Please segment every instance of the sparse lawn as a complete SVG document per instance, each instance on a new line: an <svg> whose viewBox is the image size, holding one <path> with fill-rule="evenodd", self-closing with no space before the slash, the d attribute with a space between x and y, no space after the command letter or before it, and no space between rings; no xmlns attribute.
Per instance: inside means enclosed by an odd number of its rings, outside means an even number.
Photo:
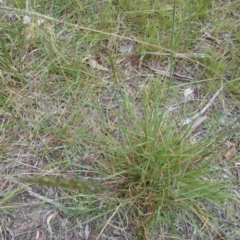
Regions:
<svg viewBox="0 0 240 240"><path fill-rule="evenodd" d="M0 239L151 239L204 239L240 239L240 203L239 199L240 163L239 147L240 135L240 1L210 1L194 0L178 1L140 0L136 1L116 0L74 0L30 1L27 10L25 0L3 1L0 11L0 153L1 160L0 177Z"/></svg>

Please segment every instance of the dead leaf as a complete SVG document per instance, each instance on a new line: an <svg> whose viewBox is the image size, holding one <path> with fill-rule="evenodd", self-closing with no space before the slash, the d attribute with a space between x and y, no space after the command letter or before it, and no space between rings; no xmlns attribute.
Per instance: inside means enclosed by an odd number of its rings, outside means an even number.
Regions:
<svg viewBox="0 0 240 240"><path fill-rule="evenodd" d="M47 218L48 231L51 233L49 234L53 234L50 223L52 219L53 219L57 216L58 212L56 212L52 214Z"/></svg>
<svg viewBox="0 0 240 240"><path fill-rule="evenodd" d="M240 171L237 167L236 169L238 181L240 180Z"/></svg>
<svg viewBox="0 0 240 240"><path fill-rule="evenodd" d="M203 123L207 118L207 115L202 115L204 116L199 116L193 124L191 128L193 129L197 127Z"/></svg>
<svg viewBox="0 0 240 240"><path fill-rule="evenodd" d="M90 233L89 229L89 225L87 224L86 224L84 233L85 235L85 239L87 240L89 237L89 233Z"/></svg>
<svg viewBox="0 0 240 240"><path fill-rule="evenodd" d="M26 15L23 17L23 24L29 24L31 21L31 17Z"/></svg>
<svg viewBox="0 0 240 240"><path fill-rule="evenodd" d="M231 155L234 155L236 151L236 149L235 145L233 146L227 151L223 154L223 157L228 160L233 156Z"/></svg>
<svg viewBox="0 0 240 240"><path fill-rule="evenodd" d="M38 240L43 240L45 235L43 230L39 229L37 229L36 235L35 239Z"/></svg>
<svg viewBox="0 0 240 240"><path fill-rule="evenodd" d="M1 191L5 190L5 189L7 186L7 181L0 180L0 189Z"/></svg>
<svg viewBox="0 0 240 240"><path fill-rule="evenodd" d="M39 231L37 229L36 238L34 239L39 240L39 235L40 237Z"/></svg>
<svg viewBox="0 0 240 240"><path fill-rule="evenodd" d="M188 102L194 99L194 90L191 88L187 88L184 92L185 103L186 102Z"/></svg>
<svg viewBox="0 0 240 240"><path fill-rule="evenodd" d="M92 68L103 71L107 71L108 73L109 70L101 65L94 59L89 59L88 63Z"/></svg>

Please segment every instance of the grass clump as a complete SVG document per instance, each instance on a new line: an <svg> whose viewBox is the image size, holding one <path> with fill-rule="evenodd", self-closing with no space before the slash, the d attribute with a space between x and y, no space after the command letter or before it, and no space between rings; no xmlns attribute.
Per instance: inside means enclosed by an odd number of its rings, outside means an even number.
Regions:
<svg viewBox="0 0 240 240"><path fill-rule="evenodd" d="M89 190L94 192L96 181L85 183L80 181L81 172L87 167L76 164L71 165L79 168L80 172L74 175L80 180L63 180L55 181L40 179L32 180L32 182L67 188L70 192L69 201L65 206L65 210L73 215L86 214L94 217L85 221L100 219L105 212L108 217L99 227L100 230L114 215L120 215L124 224L129 223L133 224L133 229L137 239L151 239L153 232L168 227L167 235L181 237L180 225L184 223L195 230L202 238L207 237L207 229L211 228L216 236L222 236L220 221L218 224L219 213L213 211L214 208L221 209L226 209L225 203L233 201L235 197L228 191L232 188L229 180L221 179L220 174L223 169L216 166L222 151L222 141L228 136L228 132L221 133L218 128L207 127L203 137L190 139L188 128L182 130L176 123L178 116L168 111L163 104L166 94L163 90L160 94L160 84L155 83L152 90L142 92L135 101L127 94L117 98L119 109L114 112L118 123L117 127L110 126L105 120L94 119L95 124L101 126L101 131L93 138L86 138L78 143L88 146L88 150L99 157L91 160L91 169L88 174L97 176L100 180L97 193L89 195ZM78 195L75 190L71 193L72 187L80 190L83 194ZM99 209L96 199L101 201L103 206ZM119 91L120 87L116 86L115 91ZM77 187L71 186L78 181ZM83 206L79 208L78 202ZM227 209L231 213L231 209Z"/></svg>
<svg viewBox="0 0 240 240"><path fill-rule="evenodd" d="M191 219L190 225L195 228L199 219L201 220L198 226L200 229L205 224L210 226L214 223L211 221L217 217L210 209L211 204L217 207L221 206L232 197L227 191L230 187L226 181L221 181L217 176L221 169L212 169L217 160L216 155L212 156L212 153L220 150L220 141L225 136L208 130L204 137L193 142L187 137L187 129L184 131L179 131L174 120L174 116L168 114L161 105L161 98L154 96L151 102L144 102L142 119L136 116L136 110L128 99L125 104L129 107L123 109L127 112L119 115L120 127L119 135L121 135L121 141L113 139L111 135L105 134L102 140L105 144L99 144L98 148L102 148L103 160L96 164L97 168L103 170L103 176L113 182L114 197L111 198L111 203L123 203L122 210L127 207L129 216L132 216L136 225L136 232L139 238L144 236L151 240L151 229L161 226L171 226L170 234L177 234L177 228L172 227L178 222ZM215 226L218 232L220 227ZM161 108L163 109L159 114Z"/></svg>

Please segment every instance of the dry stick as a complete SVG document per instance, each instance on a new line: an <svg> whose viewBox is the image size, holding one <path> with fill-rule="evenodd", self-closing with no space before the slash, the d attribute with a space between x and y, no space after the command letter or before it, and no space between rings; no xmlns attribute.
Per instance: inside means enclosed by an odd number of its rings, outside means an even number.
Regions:
<svg viewBox="0 0 240 240"><path fill-rule="evenodd" d="M108 220L100 232L96 239L97 240L98 240L105 229L113 217L116 213L118 209L119 209L122 204L119 204L119 205L116 209L112 215Z"/></svg>
<svg viewBox="0 0 240 240"><path fill-rule="evenodd" d="M171 77L176 80L182 81L187 80L187 81L194 80L194 78L180 75L180 74L171 73L167 71L158 69L150 66L144 63L140 64L148 68L154 72L154 73L159 74L166 77L170 78Z"/></svg>
<svg viewBox="0 0 240 240"><path fill-rule="evenodd" d="M207 110L213 103L215 99L223 89L224 87L224 85L222 85L219 89L213 96L209 101L205 107L198 113L190 118L185 119L182 123L181 125L185 125L190 123L195 119L200 116L204 114Z"/></svg>
<svg viewBox="0 0 240 240"><path fill-rule="evenodd" d="M30 190L30 188L27 188L27 193L28 191L29 195L44 201L53 205L57 207L62 208L63 206L59 203L53 200L40 195Z"/></svg>
<svg viewBox="0 0 240 240"><path fill-rule="evenodd" d="M53 205L60 208L63 208L63 206L59 203L53 200L40 195L32 191L30 187L27 187L25 188L27 192L28 192L30 196L37 198ZM12 181L18 184L19 184L19 181L15 179L12 179Z"/></svg>
<svg viewBox="0 0 240 240"><path fill-rule="evenodd" d="M199 115L200 115L204 114L207 110L213 103L215 99L223 89L224 87L224 85L222 85L219 89L213 96L205 107L200 111Z"/></svg>

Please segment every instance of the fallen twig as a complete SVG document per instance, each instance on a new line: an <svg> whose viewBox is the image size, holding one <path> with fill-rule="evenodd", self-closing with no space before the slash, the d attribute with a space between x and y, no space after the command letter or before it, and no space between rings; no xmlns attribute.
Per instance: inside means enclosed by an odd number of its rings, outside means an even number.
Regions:
<svg viewBox="0 0 240 240"><path fill-rule="evenodd" d="M194 78L185 76L179 74L173 73L171 74L170 72L163 70L158 69L150 66L144 63L141 64L141 65L146 67L154 72L154 73L162 75L162 76L171 77L176 80L182 81L186 80L184 81L194 80Z"/></svg>
<svg viewBox="0 0 240 240"><path fill-rule="evenodd" d="M40 195L36 193L31 190L29 189L31 188L27 188L27 193L28 191L29 195L44 201L53 205L59 208L60 208L64 207L59 203L53 200L46 197Z"/></svg>
<svg viewBox="0 0 240 240"><path fill-rule="evenodd" d="M191 117L184 120L184 122L183 120L181 124L182 126L190 123L197 118L203 115L205 115L205 114L207 110L213 103L215 99L223 89L224 87L224 85L222 85L219 89L213 96L209 101L205 107L198 113Z"/></svg>

